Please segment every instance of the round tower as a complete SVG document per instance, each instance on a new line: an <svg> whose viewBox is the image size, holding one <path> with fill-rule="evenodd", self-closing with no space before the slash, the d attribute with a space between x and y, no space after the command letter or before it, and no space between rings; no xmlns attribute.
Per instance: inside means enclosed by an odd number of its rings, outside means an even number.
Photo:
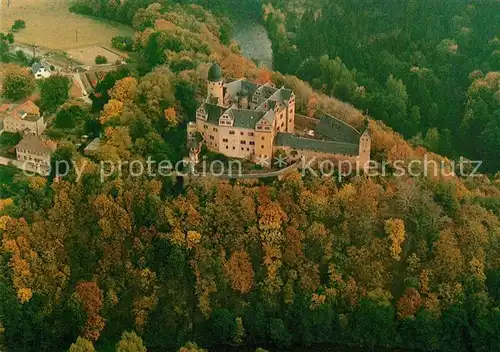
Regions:
<svg viewBox="0 0 500 352"><path fill-rule="evenodd" d="M210 68L208 72L208 94L209 102L213 103L222 107L223 103L223 82L222 71L221 67L217 64L213 64Z"/></svg>

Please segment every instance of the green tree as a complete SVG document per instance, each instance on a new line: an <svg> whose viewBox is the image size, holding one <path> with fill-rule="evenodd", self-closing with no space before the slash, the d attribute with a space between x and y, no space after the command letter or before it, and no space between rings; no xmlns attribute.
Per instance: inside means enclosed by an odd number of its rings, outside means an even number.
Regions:
<svg viewBox="0 0 500 352"><path fill-rule="evenodd" d="M26 24L24 20L18 19L17 19L11 27L11 30L15 32L16 31L26 28Z"/></svg>
<svg viewBox="0 0 500 352"><path fill-rule="evenodd" d="M75 105L71 106L67 107L61 109L57 112L56 117L54 122L56 127L66 129L70 129L75 127L80 120L84 122L91 118L88 111L82 107Z"/></svg>
<svg viewBox="0 0 500 352"><path fill-rule="evenodd" d="M287 329L282 319L274 318L269 321L269 336L271 343L279 347L283 348L287 348L291 345L292 337L290 333Z"/></svg>
<svg viewBox="0 0 500 352"><path fill-rule="evenodd" d="M432 128L427 131L427 132L424 139L424 146L430 150L436 153L439 149L440 143L440 136L438 131L436 128Z"/></svg>
<svg viewBox="0 0 500 352"><path fill-rule="evenodd" d="M104 64L108 63L108 61L107 57L106 57L102 55L97 55L95 58L95 63L98 64Z"/></svg>
<svg viewBox="0 0 500 352"><path fill-rule="evenodd" d="M70 81L67 77L60 75L54 75L42 81L41 86L41 100L40 104L41 108L44 112L55 112L57 108L63 104L68 98L68 93L70 86Z"/></svg>
<svg viewBox="0 0 500 352"><path fill-rule="evenodd" d="M236 334L237 326L235 319L236 317L230 310L226 309L219 309L214 312L210 318L211 322L213 341L220 344L228 344L232 342Z"/></svg>

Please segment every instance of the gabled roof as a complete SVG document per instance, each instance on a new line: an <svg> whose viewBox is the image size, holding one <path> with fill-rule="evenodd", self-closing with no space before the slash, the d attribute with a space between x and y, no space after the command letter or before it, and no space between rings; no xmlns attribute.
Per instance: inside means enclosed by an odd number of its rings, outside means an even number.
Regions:
<svg viewBox="0 0 500 352"><path fill-rule="evenodd" d="M26 150L32 153L36 153L51 154L56 148L56 144L53 142L48 140L44 140L40 137L35 135L27 135L16 145L16 149Z"/></svg>
<svg viewBox="0 0 500 352"><path fill-rule="evenodd" d="M20 104L4 104L0 106L0 112L8 113L12 117L17 119L21 119L27 115L34 115L38 118L33 119L37 121L40 115L40 110L37 105L30 100L27 100Z"/></svg>
<svg viewBox="0 0 500 352"><path fill-rule="evenodd" d="M34 65L31 66L31 70L33 74L36 74L41 68L45 68L46 70L50 70L50 67L44 63L38 61L32 64Z"/></svg>
<svg viewBox="0 0 500 352"><path fill-rule="evenodd" d="M216 105L209 103L204 103L203 106L208 115L207 123L208 122L212 124L218 124L220 116L226 111L226 108L220 107Z"/></svg>
<svg viewBox="0 0 500 352"><path fill-rule="evenodd" d="M301 137L288 133L278 132L276 136L274 144L279 147L288 147L297 150L304 150L334 154L340 154L348 156L355 156L359 155L359 144L345 143L333 141L328 141Z"/></svg>
<svg viewBox="0 0 500 352"><path fill-rule="evenodd" d="M241 96L245 96L250 97L260 86L256 84L242 79L234 81L224 84L224 95L227 91L232 97Z"/></svg>
<svg viewBox="0 0 500 352"><path fill-rule="evenodd" d="M264 113L260 111L241 109L231 108L228 112L234 119L233 127L241 128L254 129L257 123L264 115Z"/></svg>

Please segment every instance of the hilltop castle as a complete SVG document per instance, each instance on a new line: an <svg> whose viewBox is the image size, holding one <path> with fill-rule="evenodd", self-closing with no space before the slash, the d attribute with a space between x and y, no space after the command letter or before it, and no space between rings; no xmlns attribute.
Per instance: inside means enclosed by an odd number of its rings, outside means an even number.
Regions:
<svg viewBox="0 0 500 352"><path fill-rule="evenodd" d="M207 97L196 113L196 122L188 125L188 139L193 140L194 133L199 132L205 145L212 151L234 158L246 158L258 163L265 159L271 160L274 154L279 151L287 153L291 157L302 155L358 162L361 167L370 160L370 148L371 140L367 128L361 133L344 122L330 116L324 116L317 122L313 135L295 135L295 96L292 90L281 88L275 88L269 84L259 85L242 79L224 84L221 67L215 64L210 67L208 74Z"/></svg>

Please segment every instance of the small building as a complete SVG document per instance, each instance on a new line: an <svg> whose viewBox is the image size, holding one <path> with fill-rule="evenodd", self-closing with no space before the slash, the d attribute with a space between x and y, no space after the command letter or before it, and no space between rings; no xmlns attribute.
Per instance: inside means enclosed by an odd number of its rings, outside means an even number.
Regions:
<svg viewBox="0 0 500 352"><path fill-rule="evenodd" d="M46 166L50 165L51 156L56 149L57 145L53 142L49 140L43 140L40 136L34 135L27 135L15 146L17 160L22 161L28 161L32 163L37 166Z"/></svg>
<svg viewBox="0 0 500 352"><path fill-rule="evenodd" d="M42 62L36 62L31 66L31 71L37 80L38 79L47 78L51 76L51 72L50 67L46 64Z"/></svg>
<svg viewBox="0 0 500 352"><path fill-rule="evenodd" d="M4 104L0 106L0 119L3 119L3 127L6 132L17 133L24 133L37 135L41 135L44 131L46 127L43 117L40 116L40 108L30 100L27 100L20 104Z"/></svg>

